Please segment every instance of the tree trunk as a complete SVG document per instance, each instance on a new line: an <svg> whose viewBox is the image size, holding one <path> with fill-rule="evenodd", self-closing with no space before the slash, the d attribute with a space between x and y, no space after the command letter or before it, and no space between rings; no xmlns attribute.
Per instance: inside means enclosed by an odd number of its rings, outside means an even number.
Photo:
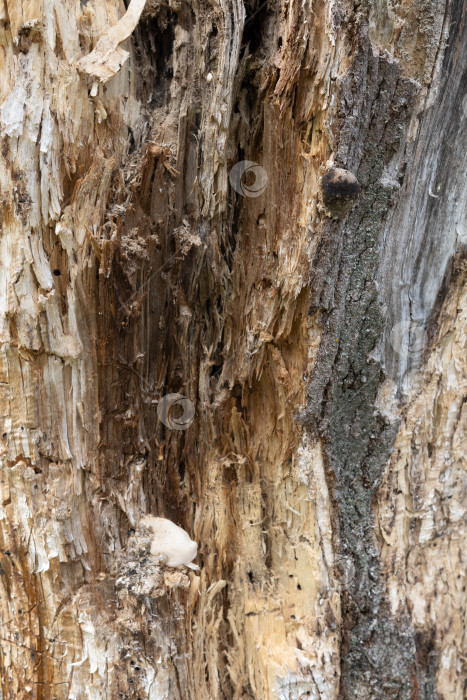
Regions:
<svg viewBox="0 0 467 700"><path fill-rule="evenodd" d="M266 2L162 0L0 0L0 408L1 412L0 603L0 673L2 698L74 699L381 698L462 700L465 696L465 459L467 434L467 145L467 24L463 0ZM183 528L198 545L195 571L150 553L152 533L139 520L146 514L167 518Z"/></svg>

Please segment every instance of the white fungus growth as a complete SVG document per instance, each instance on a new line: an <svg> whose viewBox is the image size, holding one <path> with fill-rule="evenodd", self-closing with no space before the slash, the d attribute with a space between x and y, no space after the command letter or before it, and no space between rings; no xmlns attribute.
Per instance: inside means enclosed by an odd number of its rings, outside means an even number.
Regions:
<svg viewBox="0 0 467 700"><path fill-rule="evenodd" d="M168 519L147 515L141 519L139 525L152 531L154 536L151 545L151 555L160 557L164 564L170 567L179 567L184 565L194 569L199 569L197 565L191 563L197 554L197 543L193 541L185 530L178 526Z"/></svg>

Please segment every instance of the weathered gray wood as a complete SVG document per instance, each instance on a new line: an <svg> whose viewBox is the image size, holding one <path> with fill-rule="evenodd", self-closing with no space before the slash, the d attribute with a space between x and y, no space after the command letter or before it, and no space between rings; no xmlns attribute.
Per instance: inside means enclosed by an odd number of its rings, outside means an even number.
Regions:
<svg viewBox="0 0 467 700"><path fill-rule="evenodd" d="M0 647L0 677L2 698L259 698L464 698L465 676L465 447L467 435L466 102L467 41L465 8L461 0L404 3L242 2L66 0L0 0ZM155 548L146 515L167 518L178 525L177 560ZM192 538L198 543L197 570L166 565L193 559Z"/></svg>

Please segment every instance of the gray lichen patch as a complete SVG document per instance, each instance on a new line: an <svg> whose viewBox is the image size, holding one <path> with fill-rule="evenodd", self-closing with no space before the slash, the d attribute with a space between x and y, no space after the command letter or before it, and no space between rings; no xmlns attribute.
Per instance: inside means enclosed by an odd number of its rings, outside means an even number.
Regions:
<svg viewBox="0 0 467 700"><path fill-rule="evenodd" d="M415 667L416 648L410 623L394 618L387 604L375 539L372 502L395 438L397 426L378 413L375 400L385 373L372 355L385 327L384 308L381 297L385 294L375 284L380 264L379 252L384 223L399 191L383 178L385 165L393 161L395 152L401 149L408 124L407 107L413 97L414 85L401 77L399 67L382 57L370 57L371 66L359 64L365 49L363 45L353 71L342 83L345 108L337 111L339 124L335 123L337 148L336 158L357 173L358 181L349 169L340 175L334 169L325 175L321 184L323 203L330 216L323 224L322 248L314 262L311 281L313 310L320 314L323 331L320 353L309 387L308 422L322 435L329 482L336 505L339 544L344 554L352 560L356 573L342 600L343 626L341 697L386 698L398 688L398 697L405 700L413 696L417 682ZM373 84L363 99L360 87L370 71ZM385 656L390 638L394 663L388 665ZM363 191L355 207L355 198L360 181ZM357 152L356 143L366 145ZM386 118L389 110L393 119Z"/></svg>

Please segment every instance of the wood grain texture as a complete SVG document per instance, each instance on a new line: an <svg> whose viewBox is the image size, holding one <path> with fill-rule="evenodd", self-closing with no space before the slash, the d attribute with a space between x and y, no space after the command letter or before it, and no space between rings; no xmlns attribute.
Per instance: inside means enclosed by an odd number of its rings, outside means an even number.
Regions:
<svg viewBox="0 0 467 700"><path fill-rule="evenodd" d="M232 698L380 698L461 700L464 695L465 539L466 343L465 320L466 15L461 0L394 2L220 2L133 0L134 20L120 35L129 2L0 0L0 677L2 697L49 700ZM199 571L166 567L151 555L151 539L139 523L144 514L169 518L197 542ZM354 206L338 215L325 205L320 178L334 166L351 171L361 187ZM187 430L171 429L156 410L167 394L181 394L195 407ZM103 38L116 35L120 58L101 83L86 67ZM229 178L235 165L253 162L258 180ZM262 184L258 196L247 196L254 182Z"/></svg>

